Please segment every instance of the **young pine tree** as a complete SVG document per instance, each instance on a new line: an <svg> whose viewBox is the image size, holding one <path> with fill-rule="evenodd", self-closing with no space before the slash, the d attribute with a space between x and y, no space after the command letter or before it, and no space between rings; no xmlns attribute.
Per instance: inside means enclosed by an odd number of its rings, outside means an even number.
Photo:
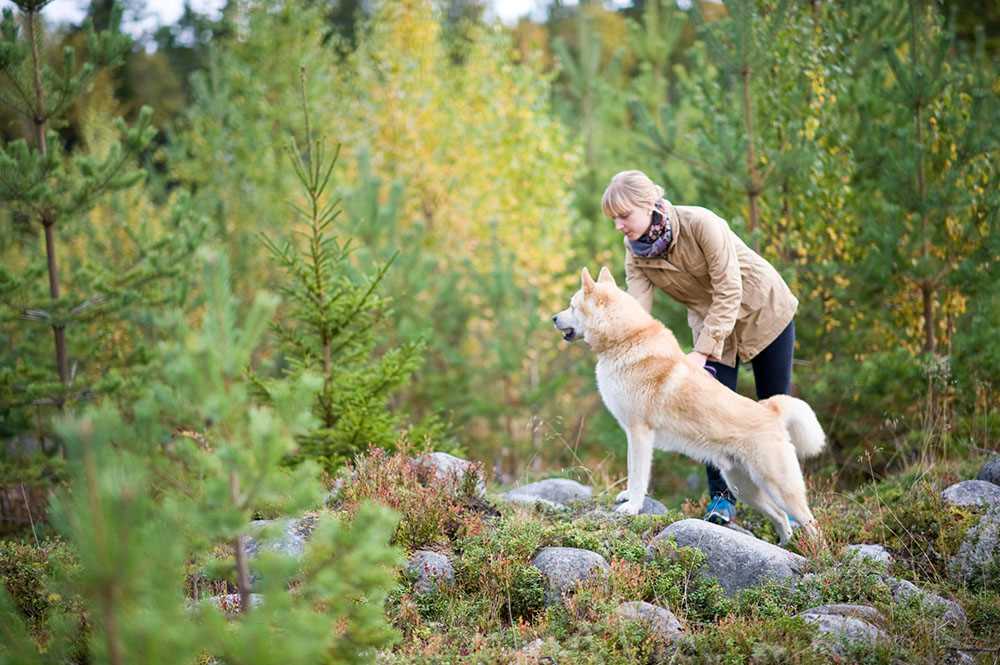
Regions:
<svg viewBox="0 0 1000 665"><path fill-rule="evenodd" d="M259 293L243 318L239 316L225 257L210 250L200 252L206 294L202 324L194 329L178 311L165 323L172 341L159 350L162 374L123 412L105 402L61 419L58 428L68 452L71 479L52 505L51 520L72 551L77 564L45 582L49 592L72 600L81 611L50 615L41 645L29 631L0 584L0 663L14 665L85 663L171 665L196 662L205 655L244 665L371 662L373 649L388 646L395 636L382 613L401 555L388 544L396 520L384 510L365 506L351 525L322 516L300 564L276 553L263 553L254 562L260 603L249 612L249 581L239 574L243 612L229 622L214 601L184 598L185 562L192 557L201 561L220 544L235 543L236 556L225 567L234 572L255 505L280 503L282 509L292 513L317 504L322 493L315 464L303 464L290 471L280 463L295 446L294 435L312 426L311 401L319 377L304 374L272 388L270 405L256 405L245 373L278 302L274 296Z"/></svg>
<svg viewBox="0 0 1000 665"><path fill-rule="evenodd" d="M357 277L349 261L352 250L350 241L341 242L330 232L341 212L339 200L331 196L332 175L340 148L328 157L321 139L313 136L303 85L303 106L305 121L305 152L292 137L287 149L305 195L304 205L292 205L303 226L293 232L296 241L278 242L262 233L262 239L284 273L286 281L279 287L289 306L272 325L286 364L281 381L312 371L323 379L315 394L314 411L319 424L298 437L300 447L294 459L315 459L331 472L371 444L392 449L400 435L401 419L387 407L391 396L420 365L421 344L409 342L373 357L380 335L379 327L386 324L388 301L376 292L392 261L385 262L371 277ZM261 379L257 383L267 396L272 394L273 380Z"/></svg>
<svg viewBox="0 0 1000 665"><path fill-rule="evenodd" d="M130 317L137 304L150 300L170 304L182 289L155 291L163 281L183 274L185 261L200 241L200 226L192 223L181 205L171 216L172 229L156 238L140 229L114 228L126 246L99 245L109 229L98 229L88 214L106 195L136 187L145 173L134 165L135 158L146 149L156 132L151 125L152 110L143 108L132 128L119 119L114 123L120 137L103 146L67 151L58 130L66 123L71 106L87 93L100 70L122 64L131 47L131 40L117 29L121 19L120 7L110 12L110 29L98 32L85 25L87 61L78 66L76 49L65 45L60 66L48 64L44 23L40 15L48 0L17 0L18 14L5 8L0 26L0 68L5 84L0 90L0 103L24 119L29 136L0 145L0 198L6 210L0 232L0 333L10 342L0 355L0 434L16 433L28 427L31 415L57 409L109 392L128 378L123 371L145 363L145 348L131 346L132 335L121 335L122 326L140 327ZM50 345L43 345L42 328L51 330Z"/></svg>

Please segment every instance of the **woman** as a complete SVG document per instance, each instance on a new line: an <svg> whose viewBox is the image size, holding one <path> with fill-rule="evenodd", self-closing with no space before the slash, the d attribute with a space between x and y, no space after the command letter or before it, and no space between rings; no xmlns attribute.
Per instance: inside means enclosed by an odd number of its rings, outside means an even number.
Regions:
<svg viewBox="0 0 1000 665"><path fill-rule="evenodd" d="M798 302L776 270L732 232L725 221L704 207L674 205L663 197L664 190L639 171L623 171L613 177L602 198L602 209L624 236L627 291L649 312L655 290L660 290L687 307L695 347L687 356L697 367L705 367L722 383L735 392L740 362L752 364L758 400L789 392L794 344L794 317ZM735 500L716 466L706 464L710 499L704 519L721 525L735 519Z"/></svg>

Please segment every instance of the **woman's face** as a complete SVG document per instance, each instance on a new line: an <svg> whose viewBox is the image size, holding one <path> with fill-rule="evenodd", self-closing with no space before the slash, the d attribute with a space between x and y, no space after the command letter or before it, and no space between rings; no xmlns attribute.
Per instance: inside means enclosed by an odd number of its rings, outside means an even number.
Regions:
<svg viewBox="0 0 1000 665"><path fill-rule="evenodd" d="M630 240L635 240L644 234L651 224L651 210L638 207L636 207L625 215L614 217L613 221L615 228Z"/></svg>

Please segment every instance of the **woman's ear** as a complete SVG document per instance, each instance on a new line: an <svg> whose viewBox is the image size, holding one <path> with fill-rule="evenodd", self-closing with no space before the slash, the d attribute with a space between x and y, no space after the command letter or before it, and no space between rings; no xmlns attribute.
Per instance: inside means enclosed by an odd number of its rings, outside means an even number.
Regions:
<svg viewBox="0 0 1000 665"><path fill-rule="evenodd" d="M590 294L589 293L594 289L595 283L590 274L588 268L584 267L581 273L581 285L585 296Z"/></svg>
<svg viewBox="0 0 1000 665"><path fill-rule="evenodd" d="M617 286L613 276L609 270L606 266L602 266L599 275L598 279L598 283L609 283L613 285Z"/></svg>

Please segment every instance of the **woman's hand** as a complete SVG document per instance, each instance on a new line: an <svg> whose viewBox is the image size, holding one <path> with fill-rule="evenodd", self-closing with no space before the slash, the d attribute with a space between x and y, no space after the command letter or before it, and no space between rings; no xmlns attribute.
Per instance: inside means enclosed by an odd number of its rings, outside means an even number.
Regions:
<svg viewBox="0 0 1000 665"><path fill-rule="evenodd" d="M688 352L687 357L689 361L699 368L703 368L708 360L707 356L697 351L693 351L689 353Z"/></svg>

